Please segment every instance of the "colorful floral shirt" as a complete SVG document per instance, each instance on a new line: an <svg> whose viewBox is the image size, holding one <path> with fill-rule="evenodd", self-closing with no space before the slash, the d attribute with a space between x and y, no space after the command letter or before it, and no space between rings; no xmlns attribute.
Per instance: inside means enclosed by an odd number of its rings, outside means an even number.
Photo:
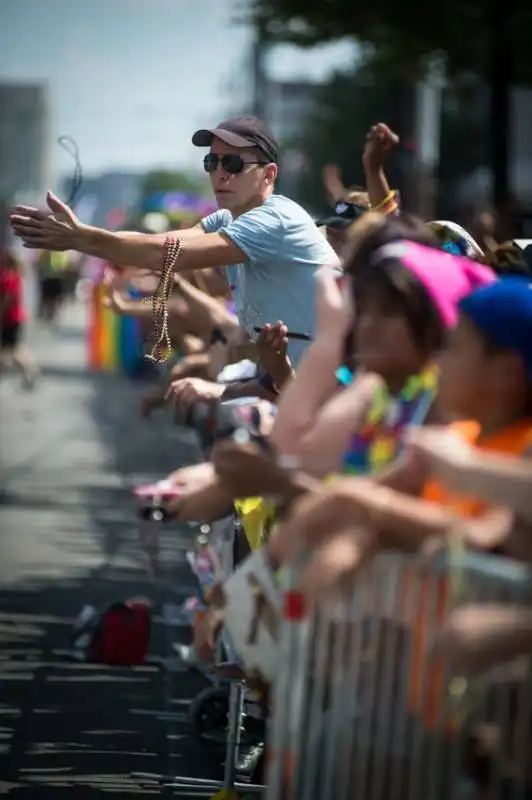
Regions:
<svg viewBox="0 0 532 800"><path fill-rule="evenodd" d="M438 382L438 375L435 366L430 366L419 374L409 377L400 393L392 397L384 386L376 390L373 402L362 428L353 435L344 457L344 472L352 474L372 474L382 469L394 460L400 452L402 433L407 426L422 424L435 398Z"/></svg>

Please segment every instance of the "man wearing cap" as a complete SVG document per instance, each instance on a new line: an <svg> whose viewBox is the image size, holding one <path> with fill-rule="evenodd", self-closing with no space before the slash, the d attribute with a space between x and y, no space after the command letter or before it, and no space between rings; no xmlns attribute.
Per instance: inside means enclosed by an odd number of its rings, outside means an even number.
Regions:
<svg viewBox="0 0 532 800"><path fill-rule="evenodd" d="M305 210L295 202L273 192L278 170L277 145L272 133L262 121L252 116L243 116L220 123L216 128L197 131L191 139L196 146L210 148L203 162L220 209L205 218L194 228L177 232L182 248L174 267L177 272L212 267L225 267L240 323L250 335L268 323L283 320L289 331L301 335L290 341L289 354L294 363L298 360L314 330L314 272L322 266L338 264L337 256ZM11 216L12 229L30 249L73 250L127 266L161 271L168 235L142 235L125 232L111 232L82 224L68 206L49 193L47 197L48 211L22 206L15 208Z"/></svg>

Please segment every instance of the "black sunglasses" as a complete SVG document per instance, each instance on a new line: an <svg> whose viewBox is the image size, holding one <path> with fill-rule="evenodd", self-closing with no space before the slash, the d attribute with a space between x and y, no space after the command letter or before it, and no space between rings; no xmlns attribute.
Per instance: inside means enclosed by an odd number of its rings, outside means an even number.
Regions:
<svg viewBox="0 0 532 800"><path fill-rule="evenodd" d="M335 215L344 219L350 219L354 220L359 218L364 213L368 210L367 208L358 204L344 201L340 201L335 205L334 210Z"/></svg>
<svg viewBox="0 0 532 800"><path fill-rule="evenodd" d="M221 155L210 153L205 156L203 162L204 170L208 173L214 173L220 164L224 171L230 174L238 174L242 172L245 166L254 164L261 165L266 165L267 162L259 161L245 161L239 154L227 154Z"/></svg>

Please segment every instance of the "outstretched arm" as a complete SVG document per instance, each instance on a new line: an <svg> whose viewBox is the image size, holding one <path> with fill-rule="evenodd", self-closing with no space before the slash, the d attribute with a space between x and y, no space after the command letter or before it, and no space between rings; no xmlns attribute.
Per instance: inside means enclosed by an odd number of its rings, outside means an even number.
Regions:
<svg viewBox="0 0 532 800"><path fill-rule="evenodd" d="M50 193L47 198L49 211L18 205L10 217L12 227L16 235L22 239L26 248L62 251L73 250L121 265L149 269L157 272L162 270L167 234L148 235L130 232L113 232L82 224L71 209ZM206 233L200 223L197 227L176 232L184 247L174 269L179 272L244 262L249 259L231 239L217 233Z"/></svg>
<svg viewBox="0 0 532 800"><path fill-rule="evenodd" d="M165 251L166 236L154 235L139 235L121 232L112 232L84 225L75 238L73 248L83 253L105 259L124 266L130 266L149 269L158 272L162 270ZM195 228L179 232L178 237L182 243L182 251L175 265L175 272L185 272L189 270L203 269L207 266L223 266L247 261L247 257L229 238L217 233L206 233Z"/></svg>

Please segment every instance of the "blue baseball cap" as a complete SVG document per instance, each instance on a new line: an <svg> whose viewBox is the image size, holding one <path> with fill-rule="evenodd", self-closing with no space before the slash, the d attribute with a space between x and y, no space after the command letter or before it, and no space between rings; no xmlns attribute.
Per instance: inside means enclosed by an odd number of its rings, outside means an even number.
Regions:
<svg viewBox="0 0 532 800"><path fill-rule="evenodd" d="M532 281L526 277L509 276L481 288L462 299L458 307L485 336L492 345L515 352L521 357L527 376L532 379Z"/></svg>

